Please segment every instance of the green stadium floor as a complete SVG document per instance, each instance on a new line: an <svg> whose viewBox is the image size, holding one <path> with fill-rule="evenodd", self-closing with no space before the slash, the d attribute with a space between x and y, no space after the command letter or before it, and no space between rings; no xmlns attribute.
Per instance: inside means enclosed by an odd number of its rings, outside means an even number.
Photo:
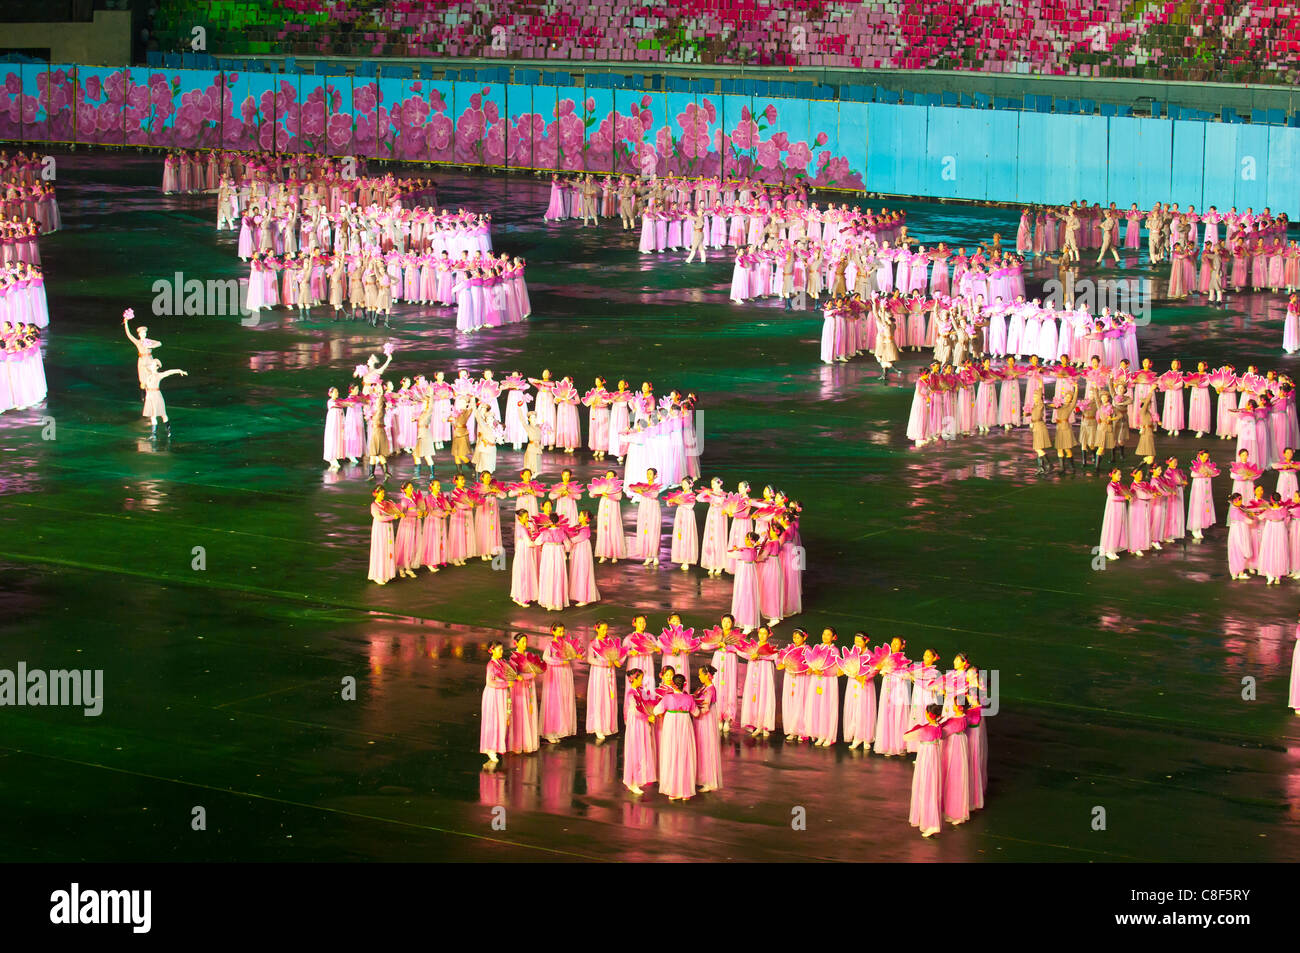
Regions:
<svg viewBox="0 0 1300 953"><path fill-rule="evenodd" d="M492 211L496 247L525 256L534 319L519 326L456 337L449 311L400 308L393 331L269 314L254 328L225 317L147 318L155 279L239 277L232 238L214 232L214 199L161 195L161 156L60 155L57 181L66 229L43 242L50 302L47 406L1 416L0 667L103 669L103 714L91 718L72 708L0 708L0 813L12 820L0 859L45 861L270 860L725 860L1288 861L1300 858L1300 723L1286 706L1297 586L1230 582L1223 530L1147 559L1092 568L1104 500L1102 476L1035 477L1024 431L916 451L902 437L912 388L878 383L873 361L827 368L818 362L819 314L728 302L731 263L722 255L702 266L637 255L632 232L541 223L548 182L531 176L440 175L442 204ZM398 345L390 376L463 368L572 374L585 389L596 374L700 394L704 475L781 487L803 502L807 569L800 625L907 638L910 654L964 652L997 675L997 714L989 719L990 775L987 805L969 824L924 841L908 823L909 762L732 737L724 748L725 789L676 805L652 792L638 802L621 787L621 744L570 740L484 773L476 742L486 643L512 630L542 633L557 616L509 602L509 576L481 563L379 588L366 582L369 486L355 469L330 476L319 459L325 392L389 339ZM1282 367L1280 301L1247 298L1227 310L1159 306L1139 339L1144 356ZM730 603L729 580L623 564L597 567L604 602L561 615L581 636L601 616L622 628L638 610L658 626L673 607L693 626L711 626ZM147 322L165 366L190 371L164 385L173 427L170 442L150 440L119 315L129 305ZM906 202L915 234L964 244L1015 231L1016 210ZM1187 458L1197 445L1190 439L1158 444ZM357 700L339 698L346 677L358 680ZM504 452L499 472L514 475L519 455ZM193 808L205 808L207 830L192 830ZM791 829L794 808L806 809L806 830ZM1243 700L1244 678L1256 680L1257 699ZM505 829L493 829L494 807L505 807ZM1229 445L1209 443L1222 467Z"/></svg>

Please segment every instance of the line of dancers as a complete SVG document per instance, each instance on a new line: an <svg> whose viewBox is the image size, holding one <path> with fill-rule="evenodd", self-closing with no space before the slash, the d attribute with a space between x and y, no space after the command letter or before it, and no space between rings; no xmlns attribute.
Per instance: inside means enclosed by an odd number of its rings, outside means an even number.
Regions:
<svg viewBox="0 0 1300 953"><path fill-rule="evenodd" d="M1286 235L1287 218L1284 212L1275 217L1267 207L1258 217L1251 208L1240 214L1234 205L1228 212L1220 212L1213 205L1199 215L1192 204L1181 212L1178 203L1156 203L1150 210L1142 211L1135 202L1123 211L1112 201L1106 208L1075 199L1069 206L1032 206L1022 209L1016 236L1017 254L1037 256L1064 250L1076 261L1079 248L1099 248L1098 263L1111 251L1140 249L1143 224L1147 233L1149 258L1153 264L1165 261L1172 247L1186 243L1198 248L1201 244L1218 245L1220 224L1224 227L1224 240L1228 242L1241 238L1253 244L1256 239ZM1205 226L1202 238L1198 242L1198 227Z"/></svg>
<svg viewBox="0 0 1300 953"><path fill-rule="evenodd" d="M1267 465L1281 459L1284 447L1300 445L1293 382L1273 370L1261 375L1253 364L1239 378L1229 364L1212 371L1201 361L1194 372L1184 372L1180 360L1173 360L1168 371L1157 374L1148 358L1135 373L1124 358L1117 368L1106 367L1095 354L1088 366L1071 363L1064 355L1057 364L1041 365L1034 356L1028 364L965 361L959 368L932 364L918 376L906 435L919 446L975 433L986 434L1000 427L1009 431L1028 418L1040 472L1050 469L1049 451L1055 450L1063 468L1074 470L1074 449L1082 449L1086 468L1088 452L1094 453L1094 469L1100 473L1101 453L1110 451L1110 463L1123 458L1131 431L1139 432L1136 454L1149 466L1157 457L1155 441L1158 430L1173 438L1191 429L1198 439L1214 431ZM1212 413L1210 390L1218 394L1217 413ZM1076 412L1080 419L1077 441L1072 429ZM1048 379L1054 384L1050 398L1044 394ZM1019 379L1028 381L1022 401ZM1048 431L1049 422L1057 426L1054 438Z"/></svg>
<svg viewBox="0 0 1300 953"><path fill-rule="evenodd" d="M379 368L376 356L353 372L363 383L350 387L346 397L331 387L326 403L323 458L336 471L344 458L355 464L365 455L373 477L378 469L386 475L389 458L404 452L412 455L418 479L420 466L427 464L432 475L435 452L443 450L463 429L461 453L451 452L458 470L474 456L491 465L475 468L495 471L496 427L484 435L492 450L470 454L470 444L479 443L479 419L483 414L501 424L502 440L517 451L524 447L524 467L535 473L543 472L543 450L573 453L584 445L578 406L588 407L586 447L598 462L612 456L625 465L625 475L634 479L650 466L661 472L666 485L678 484L684 476L699 476L699 443L693 423L694 394L681 395L676 389L657 401L649 381L634 392L623 379L611 390L601 376L585 394L580 394L570 377L555 378L547 368L535 379L515 371L499 380L489 368L477 379L462 369L450 382L442 370L429 377L402 378L399 389L381 379L389 361ZM501 415L501 397L505 398L505 414Z"/></svg>
<svg viewBox="0 0 1300 953"><path fill-rule="evenodd" d="M256 254L250 260L246 307L252 312L281 306L294 309L299 320L309 319L312 309L323 305L332 309L332 321L362 320L374 327L390 327L394 303L456 305L456 329L465 333L525 321L532 311L524 276L525 260L475 252L469 258L451 260L444 251L441 256L363 251L360 255L333 255L304 252L279 256Z"/></svg>
<svg viewBox="0 0 1300 953"><path fill-rule="evenodd" d="M480 750L494 766L504 752L529 753L579 733L575 669L584 661L588 667L584 729L601 743L620 730L616 671L623 668L624 785L638 797L651 782L670 799L684 799L722 787L720 739L736 723L756 737L766 737L777 728L777 671L783 672L780 711L786 742L828 747L843 739L850 747L889 756L916 754L909 819L928 838L939 831L944 820L958 825L984 805L988 777L986 732L980 700L988 685L963 653L955 656L951 670L940 670L938 653L927 649L918 663L907 659L901 638L872 649L866 632L855 633L852 647L838 648L835 628L822 629L819 644L810 644L806 630L794 629L790 644L777 648L770 628L762 625L753 639L740 634L732 615L698 636L674 612L657 637L648 631L646 616L635 617L632 631L620 639L605 620L598 621L586 646L559 622L552 626L550 639L541 654L529 648L527 635L517 634L509 658L502 642L491 643L481 709ZM693 654L712 652L711 662L696 667L697 689L691 690ZM656 680L655 655L663 659ZM881 678L878 706L876 676Z"/></svg>
<svg viewBox="0 0 1300 953"><path fill-rule="evenodd" d="M297 192L283 193L287 187L279 184L271 195L254 197L243 214L237 217L239 231L236 254L244 261L256 254L277 254L316 250L357 255L363 251L428 253L440 257L444 252L466 258L475 252L486 254L492 251L491 214L477 214L461 209L455 212L420 206L405 209L400 204L400 194L392 197L392 205L347 206L330 213L317 195L302 203Z"/></svg>
<svg viewBox="0 0 1300 953"><path fill-rule="evenodd" d="M221 179L228 179L243 187L254 181L268 182L313 180L338 187L340 204L357 202L370 196L365 184L368 160L362 157L324 157L305 154L279 154L219 149L207 150L173 150L164 158L162 189L165 193L219 191Z"/></svg>

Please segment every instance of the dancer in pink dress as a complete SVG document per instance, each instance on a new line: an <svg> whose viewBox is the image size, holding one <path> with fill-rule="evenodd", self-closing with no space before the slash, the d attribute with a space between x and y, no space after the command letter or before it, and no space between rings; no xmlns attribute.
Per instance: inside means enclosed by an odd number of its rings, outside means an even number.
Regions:
<svg viewBox="0 0 1300 953"><path fill-rule="evenodd" d="M515 637L514 650L508 662L513 674L511 681L511 714L508 733L508 750L513 753L529 753L537 751L539 746L539 707L537 701L536 678L546 672L547 664L538 654L528 649L527 636L521 633Z"/></svg>
<svg viewBox="0 0 1300 953"><path fill-rule="evenodd" d="M786 741L804 741L808 736L804 723L809 680L808 676L807 655L809 648L806 644L807 632L801 628L796 628L791 632L792 643L781 650L777 657L776 668L785 672L782 687L781 715L782 727Z"/></svg>
<svg viewBox="0 0 1300 953"><path fill-rule="evenodd" d="M588 511L579 512L577 525L568 527L569 543L570 600L576 607L581 607L601 599L596 583L592 551L590 519Z"/></svg>
<svg viewBox="0 0 1300 953"><path fill-rule="evenodd" d="M854 636L854 645L841 653L840 672L847 677L843 710L843 735L851 750L855 750L860 746L869 751L873 741L876 717L876 692L874 683L875 669L872 654L868 647L868 639L865 632L857 632Z"/></svg>
<svg viewBox="0 0 1300 953"><path fill-rule="evenodd" d="M562 520L554 520L549 511L549 504L545 504L538 518L529 520L531 537L540 547L538 562L538 604L551 611L561 610L570 605L566 551L568 541L567 524Z"/></svg>
<svg viewBox="0 0 1300 953"><path fill-rule="evenodd" d="M1217 523L1212 491L1212 479L1220 474L1218 467L1210 460L1208 451L1200 450L1192 464L1190 472L1191 488L1187 518L1187 527L1195 540L1203 540L1203 531Z"/></svg>
<svg viewBox="0 0 1300 953"><path fill-rule="evenodd" d="M517 510L514 533L514 545L511 572L511 586L510 595L513 602L522 607L526 607L538 598L538 586L537 547L533 540L530 525L531 516L526 510Z"/></svg>
<svg viewBox="0 0 1300 953"><path fill-rule="evenodd" d="M420 526L419 505L413 484L408 481L402 484L401 495L395 502L398 510L399 520L395 538L395 565L398 576L416 578L416 570L420 565Z"/></svg>
<svg viewBox="0 0 1300 953"><path fill-rule="evenodd" d="M598 620L594 627L594 637L587 647L587 659L589 670L586 700L586 714L585 729L588 734L595 734L598 743L618 731L618 701L615 669L622 666L627 654L619 639L610 635L608 621Z"/></svg>
<svg viewBox="0 0 1300 953"><path fill-rule="evenodd" d="M680 490L667 494L663 500L675 508L670 557L671 562L679 564L682 572L688 571L691 565L699 560L699 540L697 526L694 516L694 505L697 498L693 491L693 480L688 477L682 479Z"/></svg>
<svg viewBox="0 0 1300 953"><path fill-rule="evenodd" d="M581 647L575 639L566 635L563 623L556 623L551 626L551 641L542 654L547 667L542 674L542 701L540 733L548 743L557 744L561 738L577 735L576 695L572 665L574 660L582 657Z"/></svg>
<svg viewBox="0 0 1300 953"><path fill-rule="evenodd" d="M697 757L693 717L700 710L694 696L686 692L686 676L677 673L673 680L674 691L660 698L654 710L655 714L664 720L660 736L658 782L660 792L668 797L670 801L686 800L694 796L697 771Z"/></svg>
<svg viewBox="0 0 1300 953"><path fill-rule="evenodd" d="M726 551L728 546L727 519L725 509L729 498L721 478L712 478L709 489L700 491L695 494L695 499L708 505L703 537L700 553L699 565L707 571L707 575L711 577L720 576L726 568Z"/></svg>
<svg viewBox="0 0 1300 953"><path fill-rule="evenodd" d="M629 667L627 675L627 686L624 698L624 713L625 731L623 783L633 794L640 795L644 793L642 785L655 782L658 776L658 756L653 726L655 719L654 707L658 702L658 696L652 691L644 688L644 673L639 669Z"/></svg>
<svg viewBox="0 0 1300 953"><path fill-rule="evenodd" d="M1295 632L1296 643L1293 652L1288 705L1294 710L1296 716L1300 718L1300 616L1298 616Z"/></svg>
<svg viewBox="0 0 1300 953"><path fill-rule="evenodd" d="M504 485L496 481L490 472L484 471L474 489L478 504L474 514L474 531L477 549L482 561L488 561L504 551L500 521L500 510L499 501L507 495L508 491Z"/></svg>
<svg viewBox="0 0 1300 953"><path fill-rule="evenodd" d="M694 694L697 710L693 725L696 751L696 780L700 793L707 793L722 787L722 767L720 734L714 682L717 671L712 665L706 665L697 670L701 687Z"/></svg>
<svg viewBox="0 0 1300 953"><path fill-rule="evenodd" d="M909 824L919 828L925 838L940 832L942 820L943 762L941 748L943 732L938 723L942 710L941 705L930 705L925 709L926 723L912 727L905 734L916 737L917 753L911 790L911 801L909 813Z"/></svg>
<svg viewBox="0 0 1300 953"><path fill-rule="evenodd" d="M738 653L745 640L740 631L734 627L734 619L729 613L721 617L720 624L704 632L701 647L706 651L713 650L711 664L716 672L713 683L716 693L715 705L722 734L728 733L736 714L736 701L741 684L739 673Z"/></svg>
<svg viewBox="0 0 1300 953"><path fill-rule="evenodd" d="M813 740L814 746L829 747L838 740L839 728L839 701L838 678L840 657L834 644L837 634L833 628L827 626L822 633L822 643L805 651L805 661L808 667L805 703L802 719L803 733Z"/></svg>
<svg viewBox="0 0 1300 953"><path fill-rule="evenodd" d="M628 555L620 502L623 496L623 482L616 477L615 470L606 470L604 476L588 482L587 493L598 501L595 554L601 564L608 559L614 564Z"/></svg>
<svg viewBox="0 0 1300 953"><path fill-rule="evenodd" d="M953 699L951 703L955 714L964 715L967 721L966 733L970 758L970 810L982 809L984 805L984 797L987 784L987 769L985 727L982 718L982 706L978 705L971 696L960 696Z"/></svg>
<svg viewBox="0 0 1300 953"><path fill-rule="evenodd" d="M368 579L380 585L384 585L396 575L394 530L393 532L392 521L400 516L400 511L396 504L386 498L386 494L383 486L376 486L373 491L371 504L372 526Z"/></svg>
<svg viewBox="0 0 1300 953"><path fill-rule="evenodd" d="M441 483L435 480L430 482L427 492L421 495L421 505L423 509L423 521L421 529L421 545L420 564L428 567L431 573L437 573L447 561L446 552L446 540L448 529L448 518L452 508L449 499L441 490Z"/></svg>
<svg viewBox="0 0 1300 953"><path fill-rule="evenodd" d="M478 750L487 755L487 763L494 764L498 762L502 751L506 750L507 729L510 724L510 684L512 673L504 656L507 647L497 642L488 642L487 647L487 675L478 728Z"/></svg>
<svg viewBox="0 0 1300 953"><path fill-rule="evenodd" d="M742 727L750 731L753 737L767 737L776 726L776 715L775 674L778 649L769 642L770 632L767 626L758 626L756 641L743 642L737 647L747 660L740 717Z"/></svg>
<svg viewBox="0 0 1300 953"><path fill-rule="evenodd" d="M761 621L759 606L759 589L757 571L757 563L761 558L758 534L750 532L745 536L743 546L730 548L727 556L735 558L735 574L733 578L731 613L744 634L749 634Z"/></svg>
<svg viewBox="0 0 1300 953"><path fill-rule="evenodd" d="M485 686L482 695L480 737L480 752L487 755L490 764L498 763L500 753L506 750L508 726L510 713L510 683L511 673L508 665L504 660L504 646L499 640L488 644L490 659L487 665Z"/></svg>
<svg viewBox="0 0 1300 953"><path fill-rule="evenodd" d="M964 714L956 714L941 721L942 737L941 749L943 790L941 800L944 819L953 826L969 821L971 800L971 760L967 734L967 721Z"/></svg>
<svg viewBox="0 0 1300 953"><path fill-rule="evenodd" d="M1127 503L1131 494L1122 482L1122 472L1118 467L1110 472L1110 481L1107 486L1107 498L1102 527L1099 550L1108 560L1117 560L1119 551L1127 548L1127 536L1128 526Z"/></svg>
<svg viewBox="0 0 1300 953"><path fill-rule="evenodd" d="M654 685L655 669L654 655L658 650L658 644L647 630L647 618L643 615L636 615L633 620L633 631L624 637L622 644L628 653L626 664L629 675L633 669L643 671L646 685Z"/></svg>
<svg viewBox="0 0 1300 953"><path fill-rule="evenodd" d="M656 468L649 468L646 472L646 482L627 485L628 494L638 497L636 547L632 554L636 558L642 558L644 566L658 566L662 529L660 504L658 497L663 488L656 480L657 472Z"/></svg>
<svg viewBox="0 0 1300 953"><path fill-rule="evenodd" d="M782 552L781 531L777 526L769 526L764 540L760 544L759 550L761 558L757 565L760 615L768 620L769 625L775 627L784 616L784 577L781 556Z"/></svg>
<svg viewBox="0 0 1300 953"><path fill-rule="evenodd" d="M912 666L903 653L905 642L895 637L890 644L888 653L876 665L882 676L874 746L875 753L887 756L896 756L906 754L907 750L905 735L909 722L911 692L908 677Z"/></svg>

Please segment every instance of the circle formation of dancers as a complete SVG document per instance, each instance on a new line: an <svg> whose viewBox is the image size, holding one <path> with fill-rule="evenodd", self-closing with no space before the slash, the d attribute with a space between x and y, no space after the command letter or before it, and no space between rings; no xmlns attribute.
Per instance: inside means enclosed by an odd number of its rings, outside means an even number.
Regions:
<svg viewBox="0 0 1300 953"><path fill-rule="evenodd" d="M928 837L938 833L944 821L959 826L984 805L988 777L986 728L981 700L987 690L981 672L961 653L947 672L938 668L939 654L927 648L919 662L907 659L901 638L871 649L866 632L855 632L852 647L838 648L835 629L823 628L818 644L810 643L806 630L794 629L790 643L778 649L766 624L751 638L741 633L731 614L698 636L673 612L657 637L648 631L646 616L635 617L632 631L620 639L605 620L598 621L586 646L557 622L542 653L530 648L526 634L516 634L509 656L502 642L491 642L481 709L480 750L494 767L505 752L526 754L579 734L575 669L588 665L584 730L600 744L620 731L617 670L625 670L622 707L624 784L633 796L642 796L650 783L671 800L680 801L723 788L721 738L737 727L759 740L777 730L777 672L784 673L780 688L780 724L786 741L828 748L840 741L887 757L915 755L909 822ZM712 652L711 661L692 670L692 655ZM655 656L661 659L657 680Z"/></svg>

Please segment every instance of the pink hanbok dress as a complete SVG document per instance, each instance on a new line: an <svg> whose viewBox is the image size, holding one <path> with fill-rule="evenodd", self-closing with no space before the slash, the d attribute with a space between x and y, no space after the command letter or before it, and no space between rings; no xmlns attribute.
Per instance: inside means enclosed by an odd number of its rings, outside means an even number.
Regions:
<svg viewBox="0 0 1300 953"><path fill-rule="evenodd" d="M942 816L943 765L941 747L942 729L937 725L928 724L914 729L910 735L916 737L918 750L912 784L909 823L921 830L922 834L927 836L940 832Z"/></svg>
<svg viewBox="0 0 1300 953"><path fill-rule="evenodd" d="M510 705L509 667L502 658L489 661L486 670L486 683L482 694L480 736L480 753L500 753L506 751Z"/></svg>
<svg viewBox="0 0 1300 953"><path fill-rule="evenodd" d="M750 546L744 546L735 554L736 566L733 584L731 612L736 624L744 630L749 630L761 624L758 580L756 563L759 558L758 548Z"/></svg>
<svg viewBox="0 0 1300 953"><path fill-rule="evenodd" d="M549 610L562 610L570 605L566 553L567 533L561 525L552 525L534 533L534 541L541 546L538 562L538 604Z"/></svg>
<svg viewBox="0 0 1300 953"><path fill-rule="evenodd" d="M600 600L600 593L596 584L592 551L590 527L579 525L569 529L570 539L569 568L570 574L570 599L574 604L583 605Z"/></svg>
<svg viewBox="0 0 1300 953"><path fill-rule="evenodd" d="M700 549L697 526L694 516L694 503L697 498L695 494L687 492L680 492L669 497L668 503L675 506L675 511L671 547L671 562L675 564L692 564L698 562Z"/></svg>
<svg viewBox="0 0 1300 953"><path fill-rule="evenodd" d="M710 571L725 569L727 560L726 551L728 546L727 519L723 508L727 499L727 493L715 490L701 490L696 495L696 501L707 502L708 507L700 553L699 564L701 568Z"/></svg>
<svg viewBox="0 0 1300 953"><path fill-rule="evenodd" d="M967 734L967 718L962 715L948 718L941 725L943 736L941 751L943 766L942 812L945 820L954 825L969 821L972 794L971 757Z"/></svg>
<svg viewBox="0 0 1300 953"><path fill-rule="evenodd" d="M510 595L512 600L527 604L538 599L538 583L537 550L527 528L523 524L515 522L514 549L511 572L512 574Z"/></svg>
<svg viewBox="0 0 1300 953"><path fill-rule="evenodd" d="M741 726L749 730L773 731L776 726L775 674L775 662L776 648L766 643L760 643L752 649L747 666L742 695Z"/></svg>
<svg viewBox="0 0 1300 953"><path fill-rule="evenodd" d="M635 550L630 554L637 559L658 559L660 547L662 530L660 502L657 497L662 488L657 484L633 484L627 489L638 498L637 524Z"/></svg>
<svg viewBox="0 0 1300 953"><path fill-rule="evenodd" d="M625 729L623 782L630 786L639 786L656 781L658 774L658 758L656 744L656 732L633 698L639 691L628 687L624 697L624 713ZM638 693L647 706L657 698L653 691L642 688Z"/></svg>
<svg viewBox="0 0 1300 953"><path fill-rule="evenodd" d="M395 565L397 570L412 570L420 567L420 520L418 516L418 502L413 498L404 495L397 499L397 504L400 509L400 516L395 541Z"/></svg>
<svg viewBox="0 0 1300 953"><path fill-rule="evenodd" d="M843 709L843 729L844 741L849 744L860 742L869 749L875 738L876 706L876 691L873 677L849 677L847 681Z"/></svg>
<svg viewBox="0 0 1300 953"><path fill-rule="evenodd" d="M904 733L909 726L910 704L910 685L904 674L893 672L883 673L875 734L874 752L887 756L895 756L907 753L907 743Z"/></svg>
<svg viewBox="0 0 1300 953"><path fill-rule="evenodd" d="M716 704L717 693L713 684L701 688L694 694L699 713L693 723L696 753L696 784L701 787L721 788L722 784L722 764L719 725L719 711Z"/></svg>
<svg viewBox="0 0 1300 953"><path fill-rule="evenodd" d="M368 579L377 583L385 583L395 577L396 571L394 534L392 525L395 515L387 506L378 502L371 502L372 528Z"/></svg>
<svg viewBox="0 0 1300 953"><path fill-rule="evenodd" d="M585 731L589 734L611 735L618 731L617 697L616 680L614 670L604 658L593 651L589 645L587 656L589 668L586 702Z"/></svg>
<svg viewBox="0 0 1300 953"><path fill-rule="evenodd" d="M544 737L556 736L567 737L577 734L576 695L571 661L565 658L558 639L553 639L542 654L548 666L542 674L542 707L539 734Z"/></svg>
<svg viewBox="0 0 1300 953"><path fill-rule="evenodd" d="M658 781L659 792L669 797L690 798L695 794L697 763L693 717L699 708L693 695L683 692L673 692L661 698L654 709L663 724L659 740L659 758Z"/></svg>

